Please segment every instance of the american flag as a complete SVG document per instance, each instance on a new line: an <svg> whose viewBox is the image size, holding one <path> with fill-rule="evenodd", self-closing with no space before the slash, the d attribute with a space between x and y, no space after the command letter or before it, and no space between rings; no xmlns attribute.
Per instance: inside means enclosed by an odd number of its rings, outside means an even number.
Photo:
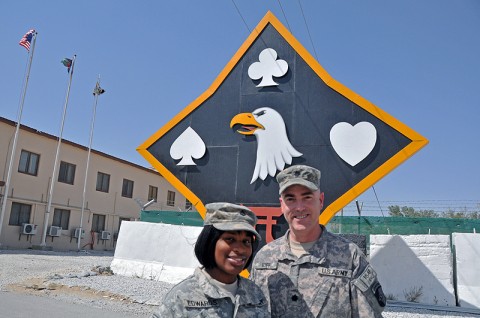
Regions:
<svg viewBox="0 0 480 318"><path fill-rule="evenodd" d="M26 48L27 52L28 51L30 50L30 46L31 42L33 36L36 31L33 29L31 29L23 36L19 43L19 45L20 45Z"/></svg>

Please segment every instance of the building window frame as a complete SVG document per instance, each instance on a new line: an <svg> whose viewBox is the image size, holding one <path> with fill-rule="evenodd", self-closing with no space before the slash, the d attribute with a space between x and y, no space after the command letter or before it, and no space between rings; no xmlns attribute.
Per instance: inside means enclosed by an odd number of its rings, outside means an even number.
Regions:
<svg viewBox="0 0 480 318"><path fill-rule="evenodd" d="M108 193L109 191L110 175L99 171L98 170L97 175L96 190L102 192Z"/></svg>
<svg viewBox="0 0 480 318"><path fill-rule="evenodd" d="M127 179L124 178L123 180L122 189L122 197L132 198L133 196L134 181Z"/></svg>
<svg viewBox="0 0 480 318"><path fill-rule="evenodd" d="M40 158L39 154L35 153L25 150L22 149L21 151L19 163L18 168L18 172L34 176L38 176L38 170Z"/></svg>
<svg viewBox="0 0 480 318"><path fill-rule="evenodd" d="M175 192L173 191L168 190L167 193L167 203L166 201L167 206L174 206L175 204Z"/></svg>
<svg viewBox="0 0 480 318"><path fill-rule="evenodd" d="M155 202L157 201L158 197L158 187L157 187L150 185L149 186L148 197L147 201L155 200Z"/></svg>
<svg viewBox="0 0 480 318"><path fill-rule="evenodd" d="M25 223L30 223L31 212L32 210L32 205L18 202L12 202L11 209L11 211L9 219L9 225L16 226L20 226Z"/></svg>
<svg viewBox="0 0 480 318"><path fill-rule="evenodd" d="M105 230L105 225L106 215L100 214L96 214L94 213L92 217L92 224L91 231L95 232L100 233Z"/></svg>
<svg viewBox="0 0 480 318"><path fill-rule="evenodd" d="M69 228L69 219L72 211L64 209L56 208L55 207L53 217L52 226L57 226L62 228L62 230L68 230Z"/></svg>
<svg viewBox="0 0 480 318"><path fill-rule="evenodd" d="M61 161L60 164L58 176L58 182L66 183L69 184L73 185L74 184L76 165L74 164L63 161Z"/></svg>

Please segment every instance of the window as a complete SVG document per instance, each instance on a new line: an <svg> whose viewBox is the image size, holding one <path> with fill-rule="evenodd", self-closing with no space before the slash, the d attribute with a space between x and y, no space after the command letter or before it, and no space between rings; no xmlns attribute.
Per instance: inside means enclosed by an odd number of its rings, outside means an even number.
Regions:
<svg viewBox="0 0 480 318"><path fill-rule="evenodd" d="M30 223L30 217L32 205L13 202L12 205L9 222L9 225L16 225L20 226L24 223Z"/></svg>
<svg viewBox="0 0 480 318"><path fill-rule="evenodd" d="M171 191L168 191L167 196L167 205L170 206L174 206L175 204L175 192Z"/></svg>
<svg viewBox="0 0 480 318"><path fill-rule="evenodd" d="M58 181L61 182L71 184L73 185L74 181L76 165L61 161L60 166L60 168L58 177Z"/></svg>
<svg viewBox="0 0 480 318"><path fill-rule="evenodd" d="M19 165L18 170L18 172L24 173L36 176L38 172L39 159L40 157L39 155L28 151L22 150L21 152Z"/></svg>
<svg viewBox="0 0 480 318"><path fill-rule="evenodd" d="M91 231L97 232L99 233L105 229L105 215L95 214L93 214L92 222L92 226Z"/></svg>
<svg viewBox="0 0 480 318"><path fill-rule="evenodd" d="M119 220L118 233L120 230L120 228L123 221L129 221L132 219L124 217L120 217Z"/></svg>
<svg viewBox="0 0 480 318"><path fill-rule="evenodd" d="M134 182L130 180L126 179L123 179L122 194L123 198L124 197L132 198L133 194L133 190Z"/></svg>
<svg viewBox="0 0 480 318"><path fill-rule="evenodd" d="M193 204L188 200L186 200L185 207L185 211L191 211L193 207Z"/></svg>
<svg viewBox="0 0 480 318"><path fill-rule="evenodd" d="M55 208L54 211L52 226L57 226L62 228L62 230L68 230L69 226L69 224L70 210L60 209Z"/></svg>
<svg viewBox="0 0 480 318"><path fill-rule="evenodd" d="M158 187L152 186L150 184L149 188L148 197L148 201L153 200L157 201L158 189Z"/></svg>
<svg viewBox="0 0 480 318"><path fill-rule="evenodd" d="M97 175L97 179L96 190L98 191L107 192L108 194L109 190L109 186L110 176L111 175L100 172L98 172Z"/></svg>

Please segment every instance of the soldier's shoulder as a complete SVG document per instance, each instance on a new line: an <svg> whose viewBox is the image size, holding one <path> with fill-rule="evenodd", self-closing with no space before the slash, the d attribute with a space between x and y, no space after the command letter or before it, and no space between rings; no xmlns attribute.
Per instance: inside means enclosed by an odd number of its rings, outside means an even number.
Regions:
<svg viewBox="0 0 480 318"><path fill-rule="evenodd" d="M268 256L273 253L278 253L278 249L283 245L285 241L283 237L281 237L267 244L260 248L261 249L257 252L256 257L261 256Z"/></svg>
<svg viewBox="0 0 480 318"><path fill-rule="evenodd" d="M198 283L198 282L194 275L191 275L180 282L174 285L168 292L165 296L165 299L174 298L178 295L180 294L189 293L197 289Z"/></svg>
<svg viewBox="0 0 480 318"><path fill-rule="evenodd" d="M259 286L256 283L249 279L243 277L239 277L240 281L240 282L245 290L261 290Z"/></svg>
<svg viewBox="0 0 480 318"><path fill-rule="evenodd" d="M328 240L335 243L335 244L339 244L345 247L358 247L355 243L348 239L340 235L329 232L327 232Z"/></svg>
<svg viewBox="0 0 480 318"><path fill-rule="evenodd" d="M329 250L333 252L338 253L345 255L349 255L350 258L354 258L365 257L358 245L351 241L346 238L339 235L327 232L327 238L328 242Z"/></svg>

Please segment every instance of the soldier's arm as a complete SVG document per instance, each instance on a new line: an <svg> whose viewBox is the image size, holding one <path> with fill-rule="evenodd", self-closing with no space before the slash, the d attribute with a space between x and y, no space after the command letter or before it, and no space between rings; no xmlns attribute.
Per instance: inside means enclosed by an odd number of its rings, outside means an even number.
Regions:
<svg viewBox="0 0 480 318"><path fill-rule="evenodd" d="M368 262L363 254L360 254L356 260L357 267L354 271L354 278L351 285L352 303L352 317L382 317L381 313L382 313L386 304L386 299L376 273L372 266Z"/></svg>

